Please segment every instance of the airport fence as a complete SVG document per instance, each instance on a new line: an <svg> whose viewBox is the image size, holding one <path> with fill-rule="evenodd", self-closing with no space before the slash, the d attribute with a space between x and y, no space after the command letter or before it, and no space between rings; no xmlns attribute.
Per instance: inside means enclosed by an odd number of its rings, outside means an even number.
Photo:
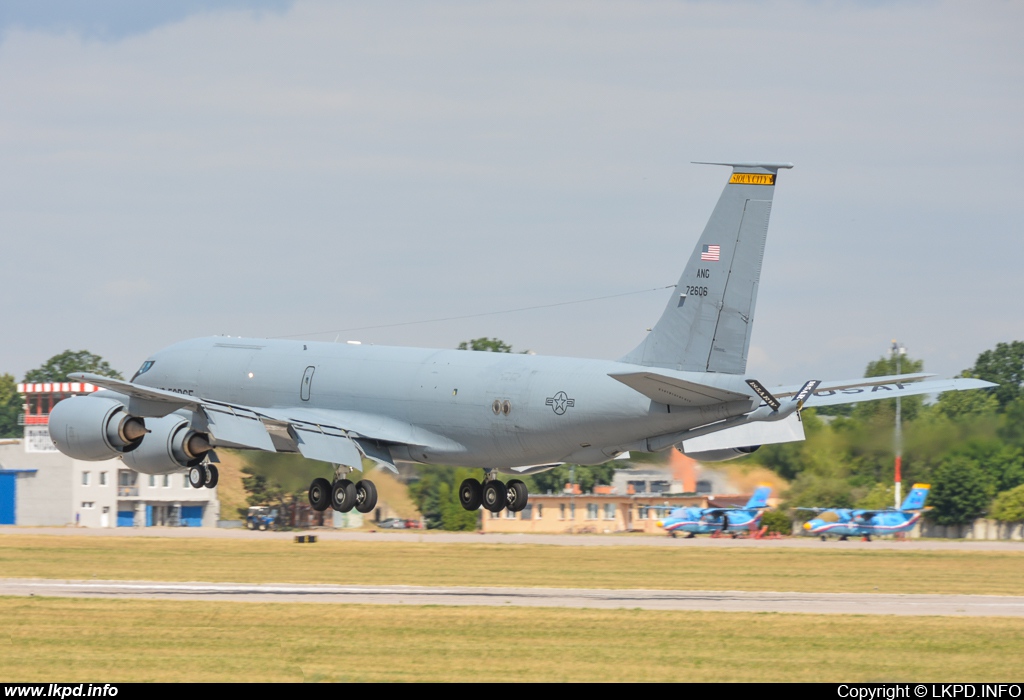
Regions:
<svg viewBox="0 0 1024 700"><path fill-rule="evenodd" d="M998 540L1024 540L1024 522L1014 522L1010 523L989 519L980 518L969 524L944 526L926 520L910 535L931 538Z"/></svg>

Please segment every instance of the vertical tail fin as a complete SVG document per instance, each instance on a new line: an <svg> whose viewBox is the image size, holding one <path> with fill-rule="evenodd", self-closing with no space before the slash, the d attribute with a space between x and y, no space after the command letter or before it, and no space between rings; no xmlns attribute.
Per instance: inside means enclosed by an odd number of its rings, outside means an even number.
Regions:
<svg viewBox="0 0 1024 700"><path fill-rule="evenodd" d="M763 508L767 507L767 500L771 492L771 486L763 485L757 488L745 507L749 509L759 508Z"/></svg>
<svg viewBox="0 0 1024 700"><path fill-rule="evenodd" d="M792 168L790 163L720 163L732 167L732 174L694 250L662 316L644 341L621 360L636 364L690 371L744 374L767 230L777 171L782 168Z"/></svg>
<svg viewBox="0 0 1024 700"><path fill-rule="evenodd" d="M923 508L930 488L929 484L919 484L914 485L901 506L901 510L918 510Z"/></svg>

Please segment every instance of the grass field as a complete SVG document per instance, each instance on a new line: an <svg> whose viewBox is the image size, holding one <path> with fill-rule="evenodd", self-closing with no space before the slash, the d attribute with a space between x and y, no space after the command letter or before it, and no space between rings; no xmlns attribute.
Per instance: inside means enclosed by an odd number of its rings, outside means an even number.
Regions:
<svg viewBox="0 0 1024 700"><path fill-rule="evenodd" d="M0 678L7 682L252 681L748 681L1019 681L1024 673L1024 628L1019 619L800 615L602 610L358 606L79 599L0 598Z"/></svg>
<svg viewBox="0 0 1024 700"><path fill-rule="evenodd" d="M821 592L857 592L1024 595L1024 556L1013 552L849 550L689 547L574 547L539 545L476 544L412 543L391 541L361 542L324 541L302 545L284 540L149 538L114 538L31 535L0 535L0 576L72 579L139 579L146 580L437 585L524 586Z"/></svg>

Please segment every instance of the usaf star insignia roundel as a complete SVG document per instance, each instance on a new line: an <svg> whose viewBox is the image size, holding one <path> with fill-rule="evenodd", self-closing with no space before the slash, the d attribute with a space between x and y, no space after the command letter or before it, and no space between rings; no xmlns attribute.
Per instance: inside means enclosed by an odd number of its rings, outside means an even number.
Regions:
<svg viewBox="0 0 1024 700"><path fill-rule="evenodd" d="M551 406L555 414L562 415L566 412L567 408L574 407L575 401L574 399L568 397L564 391L560 391L553 397L548 397L546 400L546 405Z"/></svg>

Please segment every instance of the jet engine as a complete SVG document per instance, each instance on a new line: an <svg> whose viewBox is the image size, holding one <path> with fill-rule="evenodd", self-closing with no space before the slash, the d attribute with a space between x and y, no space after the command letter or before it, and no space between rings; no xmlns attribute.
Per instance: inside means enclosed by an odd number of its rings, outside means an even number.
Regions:
<svg viewBox="0 0 1024 700"><path fill-rule="evenodd" d="M713 462L730 460L751 454L759 449L761 445L753 445L753 446L719 449L700 452L686 452L686 455L700 462Z"/></svg>
<svg viewBox="0 0 1024 700"><path fill-rule="evenodd" d="M147 474L163 474L181 471L186 468L200 464L211 448L208 435L190 430L188 419L178 414L172 414L159 419L148 418L145 423L149 431L138 448L121 456L122 461L133 470Z"/></svg>
<svg viewBox="0 0 1024 700"><path fill-rule="evenodd" d="M61 452L72 458L87 461L107 460L119 455L129 454L139 447L146 432L146 423L142 418L131 416L123 403L107 397L74 396L61 401L54 406L49 417L49 432L54 443Z"/></svg>

